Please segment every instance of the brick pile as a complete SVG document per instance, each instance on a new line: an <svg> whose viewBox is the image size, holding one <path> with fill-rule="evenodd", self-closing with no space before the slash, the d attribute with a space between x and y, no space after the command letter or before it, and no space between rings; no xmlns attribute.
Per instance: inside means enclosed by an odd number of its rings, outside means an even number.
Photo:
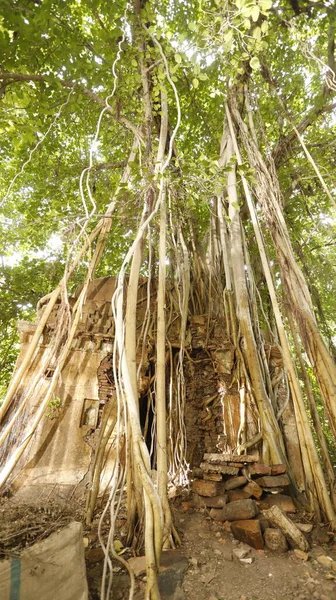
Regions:
<svg viewBox="0 0 336 600"><path fill-rule="evenodd" d="M201 504L207 508L211 517L216 521L224 522L235 538L257 549L263 549L266 542L267 547L278 544L279 552L287 548L287 543L281 531L274 529L272 533L268 531L271 527L261 512L273 506L279 507L284 513L296 514L296 507L291 497L284 492L290 484L285 464L269 466L256 461L256 457L247 455L221 454L206 453L199 468L193 471L194 480L192 486L193 492L198 495Z"/></svg>

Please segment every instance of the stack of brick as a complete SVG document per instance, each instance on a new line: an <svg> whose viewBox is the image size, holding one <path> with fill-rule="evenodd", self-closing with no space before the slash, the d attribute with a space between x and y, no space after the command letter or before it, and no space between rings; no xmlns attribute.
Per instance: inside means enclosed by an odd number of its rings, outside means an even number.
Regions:
<svg viewBox="0 0 336 600"><path fill-rule="evenodd" d="M205 452L216 452L218 441L223 435L224 430L223 423L223 408L218 390L218 377L214 369L213 361L206 350L202 349L198 349L192 351L192 360L186 360L184 365L186 381L187 381L185 419L188 444L188 453L187 460L193 467L199 465Z"/></svg>
<svg viewBox="0 0 336 600"><path fill-rule="evenodd" d="M270 537L268 530L269 525L260 511L265 510L275 505L286 513L296 513L296 508L291 497L283 493L284 489L290 484L285 465L279 465L269 466L256 462L255 457L247 455L219 454L205 454L204 459L199 469L194 470L193 490L201 499L202 504L210 510L210 516L217 521L227 522L233 535L237 539L246 543L257 549L263 549L266 538L274 538L274 531ZM278 534L280 547L284 550L287 546L280 531Z"/></svg>

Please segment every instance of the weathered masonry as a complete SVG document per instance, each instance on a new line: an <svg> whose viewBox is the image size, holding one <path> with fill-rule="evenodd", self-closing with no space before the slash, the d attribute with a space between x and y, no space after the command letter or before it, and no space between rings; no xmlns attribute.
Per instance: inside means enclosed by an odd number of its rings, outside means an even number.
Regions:
<svg viewBox="0 0 336 600"><path fill-rule="evenodd" d="M92 462L97 446L101 423L108 406L115 401L114 380L112 359L114 336L114 323L111 306L115 283L115 278L100 278L90 283L85 303L69 357L62 372L55 397L20 461L12 480L12 485L30 494L46 494L58 492L66 496L88 484ZM240 444L258 437L259 425L256 407L246 390L239 390L235 369L235 349L226 335L225 317L219 313L197 314L196 303L190 303L185 347L182 352L183 386L177 380L178 362L181 358L180 319L175 287L167 290L166 370L167 384L167 414L171 414L169 435L171 447L177 441L182 427L187 445L186 462L192 467L199 466L205 452L235 452ZM151 443L151 426L155 412L155 374L156 294L152 292L147 298L147 283L144 279L139 286L137 318L138 343L137 358L139 369L139 398L141 422L147 443ZM24 383L25 388L31 384L42 361L46 363L43 380L35 383L46 388L56 367L51 345L52 335L59 321L60 304L53 311L47 323L31 368ZM14 444L18 444L25 434L23 424L33 417L37 407L33 396L21 415L20 422L8 438L1 460L5 460ZM37 323L20 322L19 326L21 338L21 350L17 364L23 360ZM109 444L102 485L107 484L109 479L109 461L113 460L113 434ZM24 391L21 387L5 419L5 425ZM276 349L269 348L269 361L277 360ZM248 450L258 459L258 444ZM149 326L144 334L143 322L149 313ZM70 306L75 303L76 296L70 299Z"/></svg>

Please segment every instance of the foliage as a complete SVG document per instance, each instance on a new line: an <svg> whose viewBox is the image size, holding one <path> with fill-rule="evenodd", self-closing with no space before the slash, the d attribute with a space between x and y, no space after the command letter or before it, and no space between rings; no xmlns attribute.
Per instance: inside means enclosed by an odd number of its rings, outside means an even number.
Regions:
<svg viewBox="0 0 336 600"><path fill-rule="evenodd" d="M0 116L2 172L0 176L1 216L1 326L0 354L2 386L8 379L17 352L16 319L32 319L37 299L52 289L62 272L68 255L74 252L83 223L91 231L111 200L130 150L133 138L129 123L141 131L143 118L139 44L133 33L136 29L134 12L125 2L100 0L46 0L42 2L4 0L0 30L1 72L33 77L24 81L16 78L0 80L1 104ZM165 0L159 3L142 2L143 19L162 45L178 92L183 117L170 175L173 200L183 216L189 217L201 242L207 232L212 200L226 180L217 163L227 86L248 77L258 134L266 153L274 151L280 141L286 141L293 134L288 113L298 127L314 109L316 114L301 132L329 186L335 190L335 111L325 107L332 105L334 91L326 88L325 68L319 61L330 63L330 44L335 25L331 7L313 3L263 0L205 0L176 2ZM328 343L332 346L335 333L335 280L331 273L334 268L334 221L329 202L303 152L295 135L287 149L279 156L278 169L285 207L285 215L297 256L308 278L319 321ZM150 179L137 158L132 166L132 186L121 187L106 254L97 275L115 274L136 231L141 210L141 189ZM154 120L161 115L160 94L163 72L157 47L148 39L145 56L155 67L151 72L151 92ZM88 186L96 204L96 213L88 222L79 188L80 173L89 163L91 147L93 161ZM127 24L119 61L116 65L117 89L102 120L98 141L92 149L99 113L115 82L112 67L117 55L124 13ZM264 72L265 64L269 69L279 94L286 103L288 114L283 109ZM252 260L256 253L251 227L245 214L244 219ZM173 94L169 88L170 127L174 126L177 114ZM84 190L85 202L91 208L89 194ZM268 302L261 279L260 291Z"/></svg>

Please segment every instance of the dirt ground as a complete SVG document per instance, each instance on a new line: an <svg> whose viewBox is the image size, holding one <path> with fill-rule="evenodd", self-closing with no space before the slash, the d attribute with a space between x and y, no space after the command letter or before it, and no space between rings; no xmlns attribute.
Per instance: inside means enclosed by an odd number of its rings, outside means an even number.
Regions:
<svg viewBox="0 0 336 600"><path fill-rule="evenodd" d="M182 540L182 547L176 554L176 565L170 552L168 570L159 575L173 582L173 586L161 585L162 600L336 600L336 573L320 565L316 560L318 556L327 555L336 561L336 547L333 536L327 533L327 528L321 529L318 542L309 535L311 548L306 562L296 557L291 550L279 556L269 551L255 550L233 539L232 535L220 524L209 518L205 512L178 509L174 511L174 521ZM128 599L128 576L119 569L115 575L113 600ZM88 578L92 596L91 600L99 599L99 592L94 593L98 588L102 565L98 563L93 567L88 564ZM136 600L141 600L144 596L144 573L137 578L137 589ZM246 551L246 555L242 561L234 555L238 549ZM186 560L182 563L181 554Z"/></svg>
<svg viewBox="0 0 336 600"><path fill-rule="evenodd" d="M336 572L321 565L316 559L322 555L329 556L336 561L336 546L334 538L324 527L318 535L309 534L310 547L309 558L306 562L296 557L292 550L280 556L267 551L257 551L236 541L223 525L210 519L204 510L174 508L174 522L182 540L182 548L165 554L159 583L163 600L336 600ZM19 506L11 501L3 501L0 506L0 557L19 555L20 549L42 539L54 531L62 528L71 520L81 520L82 510L80 506ZM83 533L86 549L87 576L90 590L90 600L99 600L103 558L97 537L97 519L90 528L85 528ZM114 568L112 600L128 600L129 577L117 563ZM137 577L135 600L142 600L144 596L144 572ZM127 559L133 555L127 549L123 555ZM242 557L238 558L234 553L243 549Z"/></svg>
<svg viewBox="0 0 336 600"><path fill-rule="evenodd" d="M318 564L315 559L319 554L326 554L336 560L336 548L331 544L323 546L314 544L311 550L309 559L306 563L296 557L292 551L278 556L266 551L251 549L245 558L252 558L251 564L241 562L233 553L235 549L245 546L237 541L219 525L202 514L189 511L185 513L179 512L176 516L176 522L183 536L183 550L191 565L184 576L183 588L187 600L309 600L336 600L336 574Z"/></svg>

